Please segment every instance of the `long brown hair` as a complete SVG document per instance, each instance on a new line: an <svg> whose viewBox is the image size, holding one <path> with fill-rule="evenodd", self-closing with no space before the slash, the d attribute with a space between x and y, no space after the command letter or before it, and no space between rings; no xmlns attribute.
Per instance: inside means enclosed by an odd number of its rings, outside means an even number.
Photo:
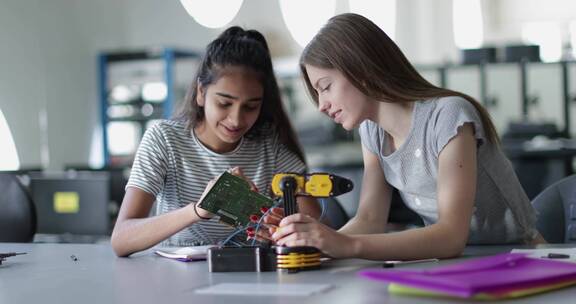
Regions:
<svg viewBox="0 0 576 304"><path fill-rule="evenodd" d="M368 97L385 102L410 102L448 96L459 96L472 103L478 112L482 121L487 138L492 143L499 144L497 132L490 118L489 114L482 105L469 95L435 86L426 80L420 75L395 43L376 25L368 19L358 14L347 13L332 17L327 23L304 49L300 58L300 69L308 91L314 101L318 104L318 94L314 89L306 72L305 65L310 65L321 68L338 70L357 88Z"/></svg>
<svg viewBox="0 0 576 304"><path fill-rule="evenodd" d="M256 30L245 30L238 26L234 26L229 28L208 45L193 81L181 106L175 114L175 119L184 121L189 129L192 129L205 118L204 108L198 105L197 98L198 84L205 88L217 81L225 72L228 67L240 67L245 68L256 74L263 87L263 102L259 116L250 130L244 136L248 138L260 138L272 131L278 132L280 141L292 152L305 162L305 158L283 106L279 89L274 73L268 46L264 36Z"/></svg>

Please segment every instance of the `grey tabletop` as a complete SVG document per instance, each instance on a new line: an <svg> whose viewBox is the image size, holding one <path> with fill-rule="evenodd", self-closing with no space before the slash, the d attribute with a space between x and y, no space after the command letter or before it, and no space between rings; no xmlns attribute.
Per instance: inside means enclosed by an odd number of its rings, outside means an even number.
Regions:
<svg viewBox="0 0 576 304"><path fill-rule="evenodd" d="M108 244L38 244L0 243L0 252L24 252L28 254L9 258L0 265L0 303L136 303L140 304L155 303L307 303L446 303L446 299L415 298L388 294L386 284L365 279L356 275L359 270L367 268L381 268L381 262L352 259L326 262L321 269L290 274L273 272L253 273L209 273L207 262L181 262L160 257L149 251L136 254L129 258L117 258ZM235 296L198 294L195 290L219 283L268 283L291 284L328 284L332 287L326 291L309 296ZM573 303L576 298L576 286L513 301L517 303ZM512 247L487 246L467 248L462 258L418 265L417 267L430 267L440 264L452 263L471 257L509 251Z"/></svg>

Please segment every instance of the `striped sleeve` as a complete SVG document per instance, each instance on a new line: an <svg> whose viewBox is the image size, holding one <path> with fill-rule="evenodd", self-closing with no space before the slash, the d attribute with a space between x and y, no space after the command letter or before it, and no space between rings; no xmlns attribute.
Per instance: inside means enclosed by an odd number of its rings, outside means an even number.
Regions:
<svg viewBox="0 0 576 304"><path fill-rule="evenodd" d="M136 187L156 196L159 194L163 187L168 165L168 156L165 139L161 131L158 126L153 126L146 131L142 139L135 157L129 180L126 187Z"/></svg>

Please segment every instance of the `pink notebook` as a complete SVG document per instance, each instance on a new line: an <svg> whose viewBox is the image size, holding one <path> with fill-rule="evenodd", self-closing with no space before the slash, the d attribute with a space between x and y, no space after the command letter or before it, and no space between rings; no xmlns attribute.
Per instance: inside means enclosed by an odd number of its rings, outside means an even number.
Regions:
<svg viewBox="0 0 576 304"><path fill-rule="evenodd" d="M406 286L423 289L460 297L471 297L478 293L493 293L504 292L514 289L523 289L532 288L560 283L576 279L576 264L551 260L528 258L525 254L507 253L488 257L469 260L461 263L424 270L366 270L359 272L359 275L370 279L401 284Z"/></svg>

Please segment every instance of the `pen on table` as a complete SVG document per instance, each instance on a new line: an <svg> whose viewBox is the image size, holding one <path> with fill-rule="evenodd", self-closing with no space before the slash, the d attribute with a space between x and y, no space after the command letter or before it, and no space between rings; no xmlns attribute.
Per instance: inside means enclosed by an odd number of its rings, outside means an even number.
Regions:
<svg viewBox="0 0 576 304"><path fill-rule="evenodd" d="M26 254L26 252L10 252L6 253L0 253L0 257L3 258L4 258L20 255Z"/></svg>
<svg viewBox="0 0 576 304"><path fill-rule="evenodd" d="M8 257L10 257L25 254L27 253L25 252L10 252L6 253L0 253L0 266L4 260L5 261Z"/></svg>
<svg viewBox="0 0 576 304"><path fill-rule="evenodd" d="M440 260L436 258L431 258L429 259L412 260L398 261L388 261L384 262L383 267L386 268L392 268L396 266L397 265L403 265L420 263L433 262L437 262Z"/></svg>
<svg viewBox="0 0 576 304"><path fill-rule="evenodd" d="M548 253L547 255L542 257L542 258L557 259L569 259L570 257L570 255L569 254L555 253Z"/></svg>

